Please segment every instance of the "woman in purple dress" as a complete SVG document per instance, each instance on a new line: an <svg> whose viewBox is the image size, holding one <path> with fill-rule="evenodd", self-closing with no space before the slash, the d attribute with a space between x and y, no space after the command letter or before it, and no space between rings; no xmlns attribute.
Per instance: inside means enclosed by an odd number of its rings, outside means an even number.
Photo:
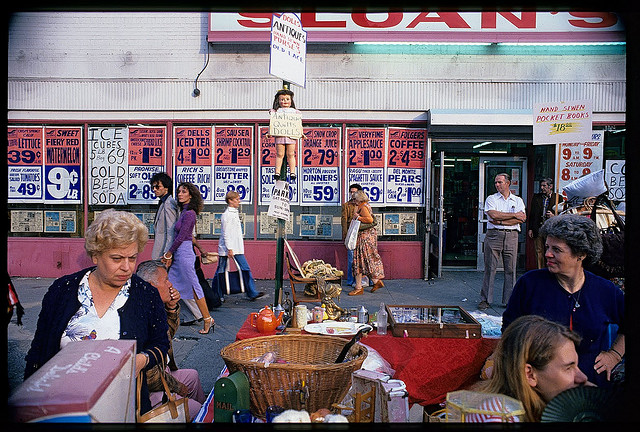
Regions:
<svg viewBox="0 0 640 432"><path fill-rule="evenodd" d="M177 195L180 211L180 215L175 225L175 237L173 243L169 249L163 256L163 261L170 266L168 276L172 284L180 293L181 299L195 299L198 308L202 314L204 322L204 328L198 332L204 335L214 330L214 321L209 312L204 294L198 279L194 265L195 259L195 254L192 243L197 214L203 209L203 201L200 192L194 184L187 182L183 182L178 185Z"/></svg>

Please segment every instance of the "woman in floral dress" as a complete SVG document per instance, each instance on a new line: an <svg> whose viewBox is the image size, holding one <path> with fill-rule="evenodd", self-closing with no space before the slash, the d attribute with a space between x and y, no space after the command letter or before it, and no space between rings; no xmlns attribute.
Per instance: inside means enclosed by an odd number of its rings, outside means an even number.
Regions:
<svg viewBox="0 0 640 432"><path fill-rule="evenodd" d="M353 271L356 281L355 289L349 292L349 295L358 295L363 294L362 280L362 276L366 275L374 284L371 290L372 293L384 286L383 280L384 274L383 264L377 249L377 231L375 226L359 231L355 251L354 249ZM356 210L354 214L354 219L360 220L362 224L374 223L374 219L368 196L364 191L360 190L354 194L354 199L356 203Z"/></svg>

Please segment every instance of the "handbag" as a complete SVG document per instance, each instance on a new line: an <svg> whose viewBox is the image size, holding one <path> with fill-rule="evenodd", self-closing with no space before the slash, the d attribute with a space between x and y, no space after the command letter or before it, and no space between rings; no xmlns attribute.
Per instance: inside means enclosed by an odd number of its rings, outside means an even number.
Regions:
<svg viewBox="0 0 640 432"><path fill-rule="evenodd" d="M142 383L144 371L143 369L137 378L137 391L136 418L138 423L186 423L190 421L188 405L188 398L184 397L177 400L170 390L165 378L165 371L166 367L162 353L156 347L150 351L156 360L157 366L160 370L160 376L167 401L143 414L140 413L140 404ZM157 350L160 355L155 355Z"/></svg>
<svg viewBox="0 0 640 432"><path fill-rule="evenodd" d="M600 230L601 234L603 250L601 255L598 261L589 265L585 265L586 269L599 276L608 279L620 277L624 277L624 237L625 223L615 210L613 205L606 195L602 194L597 198L592 209L591 218L595 223L597 214L597 204L600 202L610 209L613 214L616 223Z"/></svg>
<svg viewBox="0 0 640 432"><path fill-rule="evenodd" d="M377 226L377 219L375 214L371 214L373 221L372 223L361 223L359 229L359 231L364 231L373 228Z"/></svg>
<svg viewBox="0 0 640 432"><path fill-rule="evenodd" d="M238 270L233 271L229 271L230 264L230 260L227 261L224 273L216 273L212 281L213 291L217 290L218 295L225 291L227 295L243 293L245 292L245 286L250 283L248 271L243 273L234 257L233 259Z"/></svg>
<svg viewBox="0 0 640 432"><path fill-rule="evenodd" d="M348 250L354 250L356 246L358 233L360 225L361 225L360 221L356 219L352 219L348 230L345 239L345 245Z"/></svg>

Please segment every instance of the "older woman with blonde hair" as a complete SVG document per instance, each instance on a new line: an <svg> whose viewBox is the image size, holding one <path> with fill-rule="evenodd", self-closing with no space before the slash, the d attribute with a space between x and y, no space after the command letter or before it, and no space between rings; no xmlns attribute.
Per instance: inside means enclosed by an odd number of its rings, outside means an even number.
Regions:
<svg viewBox="0 0 640 432"><path fill-rule="evenodd" d="M521 401L525 411L525 421L540 421L542 413L548 402L564 390L587 384L587 376L578 368L578 355L576 351L581 337L564 326L533 314L516 319L505 331L493 355L494 361L494 369L490 380L481 383L474 389L490 393L504 394Z"/></svg>
<svg viewBox="0 0 640 432"><path fill-rule="evenodd" d="M356 247L354 251L353 266L353 273L355 276L355 289L348 293L350 296L363 294L362 279L363 274L369 277L373 284L371 292L374 292L383 286L384 270L382 261L377 248L377 231L375 225L358 232ZM363 224L369 224L374 223L373 213L369 201L367 194L362 190L358 190L353 195L356 206L353 218L358 220Z"/></svg>
<svg viewBox="0 0 640 432"><path fill-rule="evenodd" d="M31 347L26 357L25 380L70 342L89 339L136 339L137 353L135 359L136 374L156 365L155 357L149 354L152 349L159 349L165 356L169 347L167 320L163 303L157 289L134 274L139 253L144 249L148 239L147 227L134 215L127 212L109 209L99 213L85 234L85 248L94 266L57 279L50 287L45 295ZM142 390L141 412L146 412L151 408L145 379Z"/></svg>

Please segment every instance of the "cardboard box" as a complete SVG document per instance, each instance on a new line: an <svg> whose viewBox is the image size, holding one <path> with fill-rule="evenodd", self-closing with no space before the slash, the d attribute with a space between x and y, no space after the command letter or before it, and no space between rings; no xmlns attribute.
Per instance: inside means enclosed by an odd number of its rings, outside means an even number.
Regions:
<svg viewBox="0 0 640 432"><path fill-rule="evenodd" d="M8 400L9 408L15 422L135 422L135 407L136 391L135 362L136 340L86 340L70 343L20 385Z"/></svg>
<svg viewBox="0 0 640 432"><path fill-rule="evenodd" d="M391 332L396 337L454 338L482 338L481 325L475 318L462 308L458 306L424 305L386 305Z"/></svg>

